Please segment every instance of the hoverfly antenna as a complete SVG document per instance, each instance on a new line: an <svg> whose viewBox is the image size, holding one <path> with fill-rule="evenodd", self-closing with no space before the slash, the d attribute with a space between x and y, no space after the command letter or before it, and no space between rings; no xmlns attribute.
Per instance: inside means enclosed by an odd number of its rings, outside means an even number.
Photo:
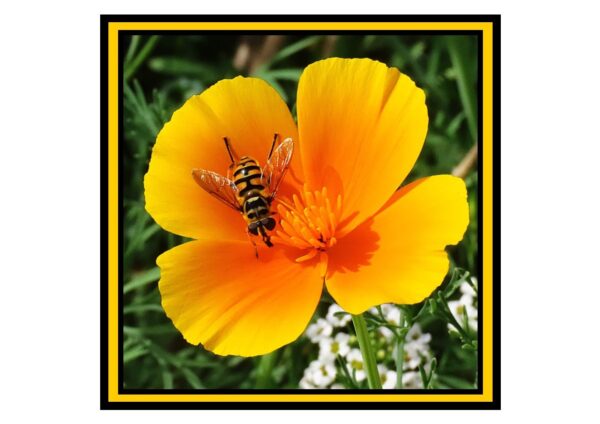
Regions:
<svg viewBox="0 0 600 424"><path fill-rule="evenodd" d="M234 164L235 163L234 156L232 152L231 146L227 137L225 136L224 135L223 139L229 156L232 164Z"/></svg>
<svg viewBox="0 0 600 424"><path fill-rule="evenodd" d="M276 144L277 138L278 140L279 134L277 133L275 133L271 148L268 156L268 160L270 160L274 150Z"/></svg>

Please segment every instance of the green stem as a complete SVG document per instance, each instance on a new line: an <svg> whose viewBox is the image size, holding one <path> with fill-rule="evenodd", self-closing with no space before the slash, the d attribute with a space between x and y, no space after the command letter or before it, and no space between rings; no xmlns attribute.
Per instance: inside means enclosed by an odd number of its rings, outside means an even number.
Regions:
<svg viewBox="0 0 600 424"><path fill-rule="evenodd" d="M270 388L272 384L271 376L277 357L278 350L267 354L260 357L259 362L257 369L256 384L256 389L261 389Z"/></svg>
<svg viewBox="0 0 600 424"><path fill-rule="evenodd" d="M358 388L358 384L354 381L354 379L350 373L344 361L341 356L340 357L338 354L336 358L338 362L343 373L348 380L350 386L354 389Z"/></svg>
<svg viewBox="0 0 600 424"><path fill-rule="evenodd" d="M352 315L352 319L363 359L363 364L365 368L370 389L381 389L381 384L374 351L370 341L365 319L364 319L363 315Z"/></svg>
<svg viewBox="0 0 600 424"><path fill-rule="evenodd" d="M396 373L397 377L396 386L397 389L402 389L403 387L402 380L403 372L404 352L405 336L401 336L402 332L395 332L397 345L396 346L396 356L395 360L396 368ZM405 320L404 313L401 311L399 327L404 328L405 324Z"/></svg>

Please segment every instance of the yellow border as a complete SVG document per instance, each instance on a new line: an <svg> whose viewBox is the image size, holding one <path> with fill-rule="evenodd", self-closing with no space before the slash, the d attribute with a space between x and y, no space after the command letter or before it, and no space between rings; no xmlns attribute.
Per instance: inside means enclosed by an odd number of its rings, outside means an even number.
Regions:
<svg viewBox="0 0 600 424"><path fill-rule="evenodd" d="M492 189L493 185L492 162L493 112L492 108L493 76L492 23L485 22L270 22L112 22L108 26L108 142L109 146L108 161L109 170L108 175L109 202L108 223L109 234L108 271L108 401L113 402L491 402L493 398L493 365L492 350L493 346L492 257ZM278 394L118 394L118 387L118 293L119 289L118 266L119 251L118 246L118 118L119 114L118 83L118 30L423 30L481 30L483 34L483 79L482 83L483 147L483 242L482 250L483 256L483 339L482 350L483 394Z"/></svg>

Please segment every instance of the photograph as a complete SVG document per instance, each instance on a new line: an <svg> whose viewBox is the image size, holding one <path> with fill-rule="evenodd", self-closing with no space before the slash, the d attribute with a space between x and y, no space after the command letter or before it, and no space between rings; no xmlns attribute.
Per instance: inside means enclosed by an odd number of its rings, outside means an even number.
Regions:
<svg viewBox="0 0 600 424"><path fill-rule="evenodd" d="M340 19L334 22L241 19L228 21L162 17L102 16L105 138L103 166L107 214L107 284L102 303L103 408L144 407L144 402L170 402L163 407L203 407L201 402L246 402L250 395L259 405L316 402L369 408L376 404L394 408L415 407L426 402L452 408L498 408L496 357L499 334L494 334L491 305L499 302L492 284L492 192L492 155L491 108L492 68L491 31L499 30L499 16L472 17L466 24L446 16L428 23L396 16L397 26Z"/></svg>

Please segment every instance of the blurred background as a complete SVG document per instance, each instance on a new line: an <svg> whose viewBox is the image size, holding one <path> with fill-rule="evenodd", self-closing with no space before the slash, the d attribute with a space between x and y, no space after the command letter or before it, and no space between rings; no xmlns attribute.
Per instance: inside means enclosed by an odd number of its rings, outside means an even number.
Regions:
<svg viewBox="0 0 600 424"><path fill-rule="evenodd" d="M274 353L256 358L220 357L185 342L162 310L157 284L160 274L155 262L156 256L186 240L161 229L144 210L143 182L155 137L174 112L191 96L199 93L221 79L242 75L261 77L279 92L295 116L296 87L303 68L314 61L328 57L366 57L378 60L407 74L426 92L430 124L424 148L407 182L423 176L452 173L463 178L468 186L471 221L464 239L458 246L449 248L452 265L446 281L430 300L421 305L401 308L414 342L420 344L411 351L408 338L403 349L405 372L401 379L414 372L414 381L406 381L403 388L472 389L477 385L477 184L477 106L478 49L476 36L420 35L268 35L129 35L124 38L123 89L124 118L123 163L123 303L123 380L125 389L287 388L310 387L311 367L320 355L319 341L307 335ZM398 347L390 333L402 326L395 319L398 308L387 307L372 311L368 320L380 364L388 370L396 370ZM334 362L333 378L320 388L366 388L357 371L360 367L349 359ZM351 324L338 325L339 320L332 324L334 334L347 334L350 349L356 348ZM313 320L324 318L331 309L331 298L325 294Z"/></svg>

